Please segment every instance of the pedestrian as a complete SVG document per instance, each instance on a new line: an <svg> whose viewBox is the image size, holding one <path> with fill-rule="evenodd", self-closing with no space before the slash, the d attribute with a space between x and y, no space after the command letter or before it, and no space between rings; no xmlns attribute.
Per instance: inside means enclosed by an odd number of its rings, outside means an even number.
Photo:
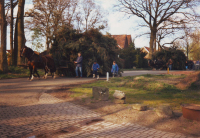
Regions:
<svg viewBox="0 0 200 138"><path fill-rule="evenodd" d="M92 66L93 73L93 77L94 79L96 74L97 75L97 79L99 79L99 75L98 71L100 67L98 63L95 61L94 60L94 64Z"/></svg>
<svg viewBox="0 0 200 138"><path fill-rule="evenodd" d="M188 69L188 64L187 60L185 64L186 70Z"/></svg>
<svg viewBox="0 0 200 138"><path fill-rule="evenodd" d="M195 64L196 66L196 61L194 59L193 64L193 70L197 69L196 68Z"/></svg>
<svg viewBox="0 0 200 138"><path fill-rule="evenodd" d="M76 63L76 70L75 68L76 75L77 79L79 75L78 76L78 71L80 71L80 78L82 78L82 61L83 59L81 55L81 52L79 52L78 55L77 60L73 62Z"/></svg>
<svg viewBox="0 0 200 138"><path fill-rule="evenodd" d="M113 78L116 74L118 77L118 72L119 68L115 61L113 61L113 63L112 67L111 72L113 74Z"/></svg>
<svg viewBox="0 0 200 138"><path fill-rule="evenodd" d="M170 58L168 62L169 71L170 70L172 70L172 66L173 62L171 58Z"/></svg>

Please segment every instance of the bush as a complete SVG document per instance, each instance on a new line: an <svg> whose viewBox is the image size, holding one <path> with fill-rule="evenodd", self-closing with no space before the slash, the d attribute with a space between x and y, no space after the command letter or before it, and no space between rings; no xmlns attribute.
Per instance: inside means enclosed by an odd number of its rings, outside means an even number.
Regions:
<svg viewBox="0 0 200 138"><path fill-rule="evenodd" d="M51 50L51 52L55 60L57 67L62 66L68 66L69 69L66 75L71 75L69 76L75 75L75 65L72 63L76 60L78 51L79 52L81 52L83 57L83 75L88 76L92 75L92 65L96 59L97 62L100 66L99 72L104 75L111 70L112 63L114 60L119 64L118 51L116 40L114 39L109 35L104 35L100 33L99 29L92 29L87 32L78 34L75 29L69 28L64 28L57 35Z"/></svg>
<svg viewBox="0 0 200 138"><path fill-rule="evenodd" d="M130 47L129 45L129 47L123 50L122 51L120 55L121 58L124 59L125 65L124 65L126 69L133 68L133 66L136 66L138 68L144 68L148 67L148 63L147 59L144 59L144 58L146 55L147 54L143 52L139 49L135 49L134 47Z"/></svg>
<svg viewBox="0 0 200 138"><path fill-rule="evenodd" d="M154 59L160 59L164 61L166 63L168 62L170 58L171 58L173 62L172 67L173 69L178 70L183 70L185 69L186 57L183 51L179 50L178 50L175 48L171 48L168 50L164 50L164 49L160 51L157 51L153 56Z"/></svg>

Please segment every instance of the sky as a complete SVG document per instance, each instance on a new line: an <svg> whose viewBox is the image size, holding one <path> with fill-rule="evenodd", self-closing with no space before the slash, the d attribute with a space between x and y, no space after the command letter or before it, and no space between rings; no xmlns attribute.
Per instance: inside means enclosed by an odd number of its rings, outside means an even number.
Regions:
<svg viewBox="0 0 200 138"><path fill-rule="evenodd" d="M137 38L135 37L137 36L144 33L148 31L148 29L141 29L143 28L138 29L138 24L142 22L139 18L135 16L131 16L130 18L125 15L124 14L119 12L114 9L114 5L117 4L117 0L96 0L97 3L109 13L108 18L108 32L113 35L119 35L124 34L131 35L133 40L134 39L135 39L135 43L136 47L140 48L145 46L149 46L149 40L148 36L141 37Z"/></svg>

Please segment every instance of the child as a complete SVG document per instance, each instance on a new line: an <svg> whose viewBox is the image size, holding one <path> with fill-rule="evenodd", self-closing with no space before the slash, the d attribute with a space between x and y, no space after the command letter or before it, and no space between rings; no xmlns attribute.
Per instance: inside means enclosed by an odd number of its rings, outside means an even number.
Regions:
<svg viewBox="0 0 200 138"><path fill-rule="evenodd" d="M116 75L118 75L118 70L119 70L118 66L114 60L113 63L111 71L113 73L113 77Z"/></svg>
<svg viewBox="0 0 200 138"><path fill-rule="evenodd" d="M99 75L98 70L100 66L99 65L95 60L94 63L92 66L93 74L93 78L95 78L95 73L97 75L97 79L99 79Z"/></svg>
<svg viewBox="0 0 200 138"><path fill-rule="evenodd" d="M188 64L187 60L185 64L186 70L188 69Z"/></svg>

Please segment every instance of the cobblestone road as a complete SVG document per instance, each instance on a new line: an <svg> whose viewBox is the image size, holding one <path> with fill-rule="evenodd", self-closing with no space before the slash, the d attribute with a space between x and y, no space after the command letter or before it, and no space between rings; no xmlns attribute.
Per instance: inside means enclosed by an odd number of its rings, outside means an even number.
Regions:
<svg viewBox="0 0 200 138"><path fill-rule="evenodd" d="M134 124L127 123L125 124L115 124L105 121L95 122L90 124L84 123L83 124L84 120L89 120L100 117L100 114L94 112L84 107L73 104L69 102L64 102L48 94L43 93L40 98L38 103L21 106L0 108L0 138L13 138L30 137L40 133L47 132L51 132L59 130L64 130L67 128L74 127L78 129L70 132L66 130L66 133L58 133L50 137L57 138L66 138L70 137L83 138L83 137L88 138L104 137L117 138L127 138L131 137L136 138L186 138L186 136L180 134L168 133Z"/></svg>

